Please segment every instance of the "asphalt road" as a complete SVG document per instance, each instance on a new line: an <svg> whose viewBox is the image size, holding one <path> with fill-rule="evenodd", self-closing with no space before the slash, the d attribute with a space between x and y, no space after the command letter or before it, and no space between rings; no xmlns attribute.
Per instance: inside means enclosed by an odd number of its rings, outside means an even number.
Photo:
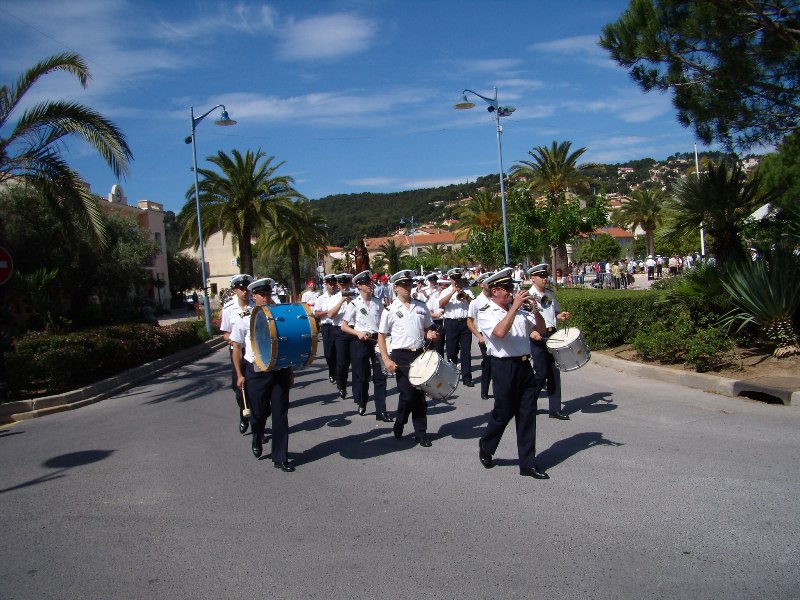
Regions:
<svg viewBox="0 0 800 600"><path fill-rule="evenodd" d="M356 415L352 399L339 400L319 363L299 373L290 411L290 452L298 471L289 475L273 468L267 454L257 461L238 430L226 349L104 402L0 429L0 507L4 521L0 538L0 597L5 599L236 598L800 598L800 435L800 409L720 396L630 376L591 364L563 377L568 422L538 417L539 462L552 477L544 482L518 476L514 427L508 429L489 472L479 464L476 447L491 403L479 399L479 388L460 388L452 404L432 403L428 416L433 448L415 447L409 437L397 442L387 425ZM390 379L389 409L396 407L394 380Z"/></svg>

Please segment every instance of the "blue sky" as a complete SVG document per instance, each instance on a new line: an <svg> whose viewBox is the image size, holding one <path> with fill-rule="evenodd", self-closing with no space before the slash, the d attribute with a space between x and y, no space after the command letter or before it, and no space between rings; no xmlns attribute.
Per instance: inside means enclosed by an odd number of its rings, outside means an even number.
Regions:
<svg viewBox="0 0 800 600"><path fill-rule="evenodd" d="M236 127L216 127L216 111L197 127L198 161L220 150L261 150L285 163L277 173L294 176L299 191L312 199L335 193L384 192L473 181L479 176L499 171L494 119L482 103L467 112L452 109L464 87L490 97L497 86L500 104L516 106L516 113L503 120L503 158L506 171L537 146L568 140L575 148L586 147L585 160L611 163L647 157L662 159L676 152L691 152L695 141L692 131L678 125L668 94L642 93L596 43L602 26L617 19L629 2L622 0L458 0L340 0L256 2L221 2L97 0L2 0L0 8L0 81L10 83L42 58L67 50L76 51L88 60L93 78L85 91L75 79L62 74L45 76L28 94L28 102L63 97L89 105L113 120L125 132L134 154L130 175L120 182L131 204L143 198L164 204L167 210L179 210L193 181L191 147L183 142L190 132L189 106L198 114L224 103ZM109 169L82 144L70 143L64 150L68 160L91 184L94 191L104 196L117 181Z"/></svg>

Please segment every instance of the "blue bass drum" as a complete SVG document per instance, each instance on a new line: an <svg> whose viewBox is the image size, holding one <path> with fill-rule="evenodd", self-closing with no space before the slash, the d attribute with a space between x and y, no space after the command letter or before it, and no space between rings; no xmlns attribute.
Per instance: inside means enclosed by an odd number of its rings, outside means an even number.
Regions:
<svg viewBox="0 0 800 600"><path fill-rule="evenodd" d="M311 365L317 353L318 334L317 323L308 305L303 303L294 303L254 307L251 316L250 334L255 362L260 371L268 371L290 367L299 367Z"/></svg>

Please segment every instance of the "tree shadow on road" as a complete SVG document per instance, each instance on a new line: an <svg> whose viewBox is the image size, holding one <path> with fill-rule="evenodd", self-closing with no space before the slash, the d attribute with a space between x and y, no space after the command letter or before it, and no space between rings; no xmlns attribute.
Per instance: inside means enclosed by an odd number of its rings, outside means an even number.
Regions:
<svg viewBox="0 0 800 600"><path fill-rule="evenodd" d="M0 494L57 479L63 477L69 469L100 461L109 457L115 450L85 450L56 456L49 459L42 463L43 467L59 470L41 476L28 481L8 488L0 489Z"/></svg>
<svg viewBox="0 0 800 600"><path fill-rule="evenodd" d="M154 381L154 385L169 387L143 404L147 405L155 405L167 401L186 402L203 398L209 394L225 389L231 389L230 365L227 363L210 365L190 365L180 369L160 376Z"/></svg>

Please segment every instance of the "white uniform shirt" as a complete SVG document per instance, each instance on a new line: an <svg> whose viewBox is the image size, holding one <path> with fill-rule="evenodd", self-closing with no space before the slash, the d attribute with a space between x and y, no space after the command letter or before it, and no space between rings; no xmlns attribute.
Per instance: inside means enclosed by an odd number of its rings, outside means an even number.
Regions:
<svg viewBox="0 0 800 600"><path fill-rule="evenodd" d="M221 331L230 333L240 320L245 319L249 321L251 310L254 305L252 301L244 308L240 306L237 297L227 303L223 308L220 326Z"/></svg>
<svg viewBox="0 0 800 600"><path fill-rule="evenodd" d="M517 313L512 325L505 337L499 338L492 336L493 329L506 317L508 311L491 300L484 310L479 310L476 325L484 336L486 343L486 349L488 354L495 357L512 357L530 355L530 335L535 327L535 317L531 314L520 309Z"/></svg>
<svg viewBox="0 0 800 600"><path fill-rule="evenodd" d="M474 319L472 320L477 322L478 311L483 307L490 303L491 301L484 293L480 293L477 298L471 301L468 310L468 318Z"/></svg>
<svg viewBox="0 0 800 600"><path fill-rule="evenodd" d="M308 304L313 310L315 306L316 299L318 298L320 294L314 290L306 290L301 297L301 302Z"/></svg>
<svg viewBox="0 0 800 600"><path fill-rule="evenodd" d="M469 303L475 298L470 289L464 289L463 292L467 295L467 300L461 301L457 299L458 292L454 293L450 298L444 307L444 319L462 319L468 316ZM453 288L453 286L444 291L442 295L447 295Z"/></svg>
<svg viewBox="0 0 800 600"><path fill-rule="evenodd" d="M428 300L427 306L432 315L433 320L441 320L443 317L443 309L439 307L440 290L439 292L438 288L434 293L431 294Z"/></svg>
<svg viewBox="0 0 800 600"><path fill-rule="evenodd" d="M557 326L557 315L560 311L554 292L548 288L545 288L544 292L540 295L544 298L544 304L548 304L548 300L550 301L549 306L545 307L541 306L541 301L538 303L541 308L540 313L547 328L552 328ZM535 288L531 288L530 294L538 297L540 294Z"/></svg>
<svg viewBox="0 0 800 600"><path fill-rule="evenodd" d="M317 298L315 302L314 311L327 311L329 306L332 296L327 290ZM326 315L319 318L320 324L332 324L332 319Z"/></svg>
<svg viewBox="0 0 800 600"><path fill-rule="evenodd" d="M370 334L377 333L381 318L384 308L381 300L372 298L366 302L360 295L348 304L342 320L346 322L352 328L358 331Z"/></svg>
<svg viewBox="0 0 800 600"><path fill-rule="evenodd" d="M378 332L392 337L392 349L400 349L415 350L423 347L425 340L425 330L433 326L433 321L426 305L419 301L411 299L409 308L407 309L399 299L393 302L382 314Z"/></svg>
<svg viewBox="0 0 800 600"><path fill-rule="evenodd" d="M341 326L341 325L345 312L347 309L348 302L346 301L341 304L338 312L332 319L332 324L335 326ZM338 303L342 296L341 291L330 297L328 304L328 308L332 308Z"/></svg>
<svg viewBox="0 0 800 600"><path fill-rule="evenodd" d="M239 320L230 332L230 339L235 342L243 345L243 358L252 364L254 361L254 355L250 335L250 317Z"/></svg>

